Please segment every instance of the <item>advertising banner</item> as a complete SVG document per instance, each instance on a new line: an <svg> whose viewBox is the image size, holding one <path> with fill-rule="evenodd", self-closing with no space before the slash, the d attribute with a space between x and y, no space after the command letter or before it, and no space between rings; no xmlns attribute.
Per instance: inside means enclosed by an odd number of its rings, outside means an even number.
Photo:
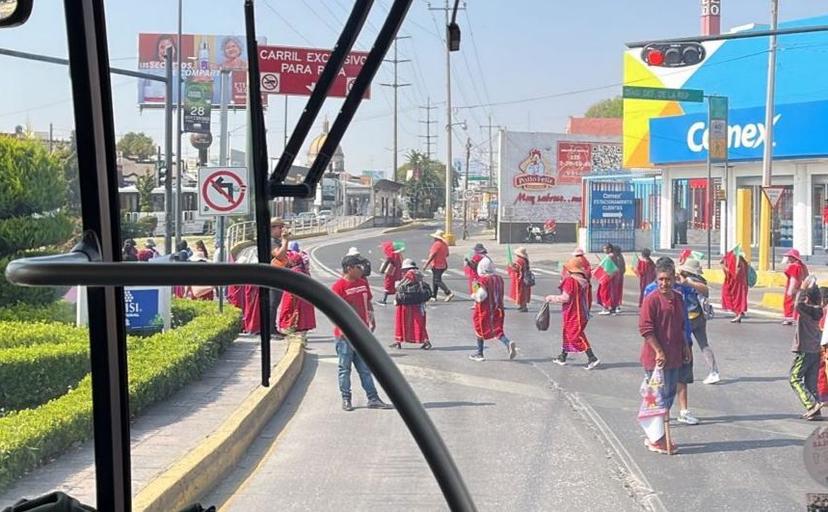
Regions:
<svg viewBox="0 0 828 512"><path fill-rule="evenodd" d="M259 57L261 89L263 94L275 94L309 96L330 57L331 51L326 49L302 48L278 46L259 46ZM329 91L329 97L346 97L368 56L368 52L350 52ZM370 88L363 98L370 98Z"/></svg>
<svg viewBox="0 0 828 512"><path fill-rule="evenodd" d="M248 60L245 38L241 36L223 35L204 35L182 34L181 41L182 71L181 75L185 81L213 82L211 104L217 107L220 103L220 82L222 69L230 70L231 81L230 108L244 108L247 94L247 66ZM173 47L174 80L178 75L177 64L177 34L140 33L138 43L138 69L143 72L164 76L166 67L164 57L167 47ZM143 107L163 107L165 98L165 83L139 79L138 84L138 103ZM177 102L177 87L173 87L173 100ZM262 98L266 105L266 94Z"/></svg>
<svg viewBox="0 0 828 512"><path fill-rule="evenodd" d="M581 178L586 175L620 170L621 158L621 146L619 138L566 134L500 131L500 171L499 196L502 206L508 209L509 215L502 217L504 221L516 223L543 222L552 218L561 223L577 223L580 219L582 196Z"/></svg>
<svg viewBox="0 0 828 512"><path fill-rule="evenodd" d="M211 107L213 81L203 82L188 81L185 85L185 93L183 119L183 128L184 132L197 133L210 133Z"/></svg>

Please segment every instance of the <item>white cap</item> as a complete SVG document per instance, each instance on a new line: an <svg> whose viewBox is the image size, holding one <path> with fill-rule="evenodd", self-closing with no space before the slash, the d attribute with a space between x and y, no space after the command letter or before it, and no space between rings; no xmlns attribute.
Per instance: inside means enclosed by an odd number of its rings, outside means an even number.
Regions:
<svg viewBox="0 0 828 512"><path fill-rule="evenodd" d="M495 267L493 261L489 258L484 258L477 264L477 270L478 274L495 274Z"/></svg>
<svg viewBox="0 0 828 512"><path fill-rule="evenodd" d="M347 253L346 252L346 256L358 256L361 254L360 253L357 247L350 247Z"/></svg>

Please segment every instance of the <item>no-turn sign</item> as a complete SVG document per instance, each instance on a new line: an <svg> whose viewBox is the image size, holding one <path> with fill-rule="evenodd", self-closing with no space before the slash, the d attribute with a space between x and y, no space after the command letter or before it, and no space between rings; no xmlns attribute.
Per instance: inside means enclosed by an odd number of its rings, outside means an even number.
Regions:
<svg viewBox="0 0 828 512"><path fill-rule="evenodd" d="M248 172L246 167L201 167L199 171L198 189L199 193L199 211L201 215L230 215L249 214Z"/></svg>

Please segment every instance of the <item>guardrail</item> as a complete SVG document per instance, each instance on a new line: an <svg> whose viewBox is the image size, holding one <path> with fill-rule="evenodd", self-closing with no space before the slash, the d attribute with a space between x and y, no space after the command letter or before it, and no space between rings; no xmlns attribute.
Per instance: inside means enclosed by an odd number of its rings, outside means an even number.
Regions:
<svg viewBox="0 0 828 512"><path fill-rule="evenodd" d="M372 216L347 216L343 217L333 217L327 220L323 221L316 217L310 218L295 218L285 223L293 235L299 235L306 236L331 234L357 228L371 221ZM231 248L242 241L255 241L256 233L255 221L246 221L233 224L227 230L225 237L227 241L227 247Z"/></svg>

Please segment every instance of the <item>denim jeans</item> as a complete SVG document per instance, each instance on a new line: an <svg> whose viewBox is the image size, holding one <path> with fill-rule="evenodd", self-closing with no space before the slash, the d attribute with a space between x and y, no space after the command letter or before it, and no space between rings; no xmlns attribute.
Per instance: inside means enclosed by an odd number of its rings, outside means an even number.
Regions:
<svg viewBox="0 0 828 512"><path fill-rule="evenodd" d="M675 398L677 389L677 384L679 380L679 375L681 368L676 368L672 369L663 369L664 381L664 388L663 392L664 402L668 411L671 408ZM645 376L648 380L652 377L653 371L645 371Z"/></svg>
<svg viewBox="0 0 828 512"><path fill-rule="evenodd" d="M477 353L482 356L484 351L485 341L481 338L477 338ZM509 338L503 335L497 339L508 349L510 342Z"/></svg>
<svg viewBox="0 0 828 512"><path fill-rule="evenodd" d="M335 339L336 345L336 350L338 357L338 374L339 386L343 399L351 400L351 368L352 362L355 367L359 376L362 386L366 393L368 400L378 399L379 397L369 368L345 337L338 337Z"/></svg>

